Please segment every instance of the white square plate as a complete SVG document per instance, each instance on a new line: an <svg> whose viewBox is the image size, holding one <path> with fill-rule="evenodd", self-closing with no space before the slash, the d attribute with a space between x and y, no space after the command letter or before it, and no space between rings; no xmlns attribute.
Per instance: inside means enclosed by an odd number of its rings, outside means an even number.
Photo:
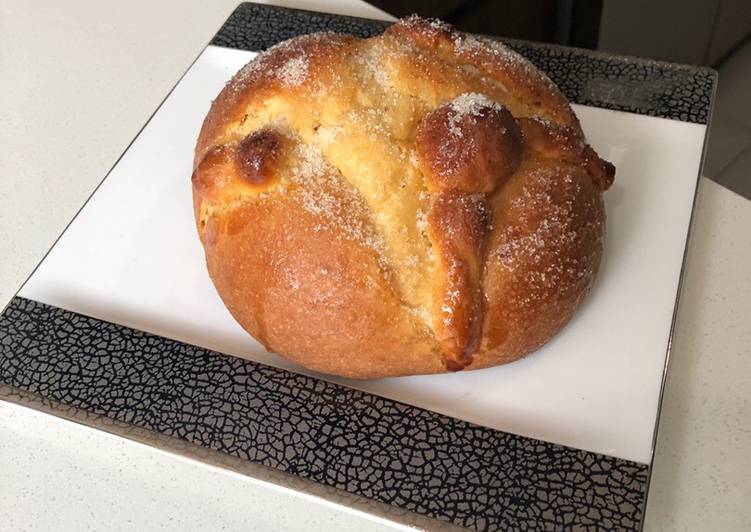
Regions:
<svg viewBox="0 0 751 532"><path fill-rule="evenodd" d="M652 444L676 298L705 133L706 125L579 105L573 106L594 149L617 166L616 183L605 195L608 220L604 262L591 295L570 324L551 343L525 359L506 366L456 374L358 381L321 377L491 428L648 464L651 460ZM233 355L300 372L306 371L263 349L239 327L221 303L209 279L193 221L190 180L193 146L210 103L226 82L255 53L210 46L200 56L21 290L20 296Z"/></svg>

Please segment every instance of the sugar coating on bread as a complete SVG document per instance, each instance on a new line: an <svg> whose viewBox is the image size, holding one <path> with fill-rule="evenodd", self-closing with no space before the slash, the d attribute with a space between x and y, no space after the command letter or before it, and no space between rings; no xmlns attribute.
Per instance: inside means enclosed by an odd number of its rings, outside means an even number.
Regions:
<svg viewBox="0 0 751 532"><path fill-rule="evenodd" d="M314 370L361 378L473 369L505 363L526 355L551 338L570 318L591 285L600 260L604 227L603 191L611 184L615 169L588 146L575 115L556 86L525 59L501 44L457 33L444 23L411 17L392 26L382 35L367 39L327 33L298 37L267 50L238 72L213 103L197 142L192 179L197 228L205 249L209 271L220 296L239 323L268 348Z"/></svg>

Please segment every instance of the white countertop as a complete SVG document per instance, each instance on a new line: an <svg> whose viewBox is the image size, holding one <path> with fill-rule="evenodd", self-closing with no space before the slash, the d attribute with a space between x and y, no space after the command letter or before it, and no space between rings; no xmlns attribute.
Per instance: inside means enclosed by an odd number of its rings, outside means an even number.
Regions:
<svg viewBox="0 0 751 532"><path fill-rule="evenodd" d="M34 9L22 0L0 0L0 80L3 88L0 109L0 249L0 303L7 302L188 65L194 59L236 5L237 1L111 1L53 3ZM647 530L704 529L738 530L751 528L751 454L747 450L751 441L751 293L751 203L708 180L702 182L665 395L647 514ZM49 529L52 522L66 529L156 529L177 530L212 529L390 529L395 525L354 512L344 513L330 505L276 487L19 406L0 401L0 529ZM296 1L275 4L386 19L385 14L357 0Z"/></svg>

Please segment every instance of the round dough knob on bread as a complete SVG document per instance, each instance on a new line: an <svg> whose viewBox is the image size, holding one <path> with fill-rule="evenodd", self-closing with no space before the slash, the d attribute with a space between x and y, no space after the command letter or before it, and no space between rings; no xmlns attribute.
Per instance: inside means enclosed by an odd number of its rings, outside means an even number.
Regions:
<svg viewBox="0 0 751 532"><path fill-rule="evenodd" d="M266 348L310 369L358 379L476 369L512 362L542 346L568 322L591 286L602 255L605 217L602 194L612 183L615 169L588 146L576 117L559 89L528 61L499 43L462 34L442 23L410 16L370 40L323 32L286 41L257 56L224 87L207 115L196 146L192 183L196 221L211 278L222 300L239 323Z"/></svg>

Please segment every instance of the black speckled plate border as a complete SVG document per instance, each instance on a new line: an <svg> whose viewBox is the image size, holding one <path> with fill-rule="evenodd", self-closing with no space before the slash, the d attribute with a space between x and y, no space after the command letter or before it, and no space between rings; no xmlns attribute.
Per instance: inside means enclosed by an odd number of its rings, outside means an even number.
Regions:
<svg viewBox="0 0 751 532"><path fill-rule="evenodd" d="M471 529L556 529L584 528L631 530L642 527L650 467L643 464L501 432L318 379L236 358L15 296L0 318L0 397L18 401L17 396L38 398L24 401L53 412L75 412L93 426L128 434L126 427L202 448L241 462L259 465L327 487L417 516L401 521L423 526L420 515ZM717 73L711 70L518 41L507 42L546 72L573 102L702 124L708 123ZM380 33L389 23L364 19L245 3L236 9L210 44L258 52L292 36L318 31L338 31L365 37Z"/></svg>

